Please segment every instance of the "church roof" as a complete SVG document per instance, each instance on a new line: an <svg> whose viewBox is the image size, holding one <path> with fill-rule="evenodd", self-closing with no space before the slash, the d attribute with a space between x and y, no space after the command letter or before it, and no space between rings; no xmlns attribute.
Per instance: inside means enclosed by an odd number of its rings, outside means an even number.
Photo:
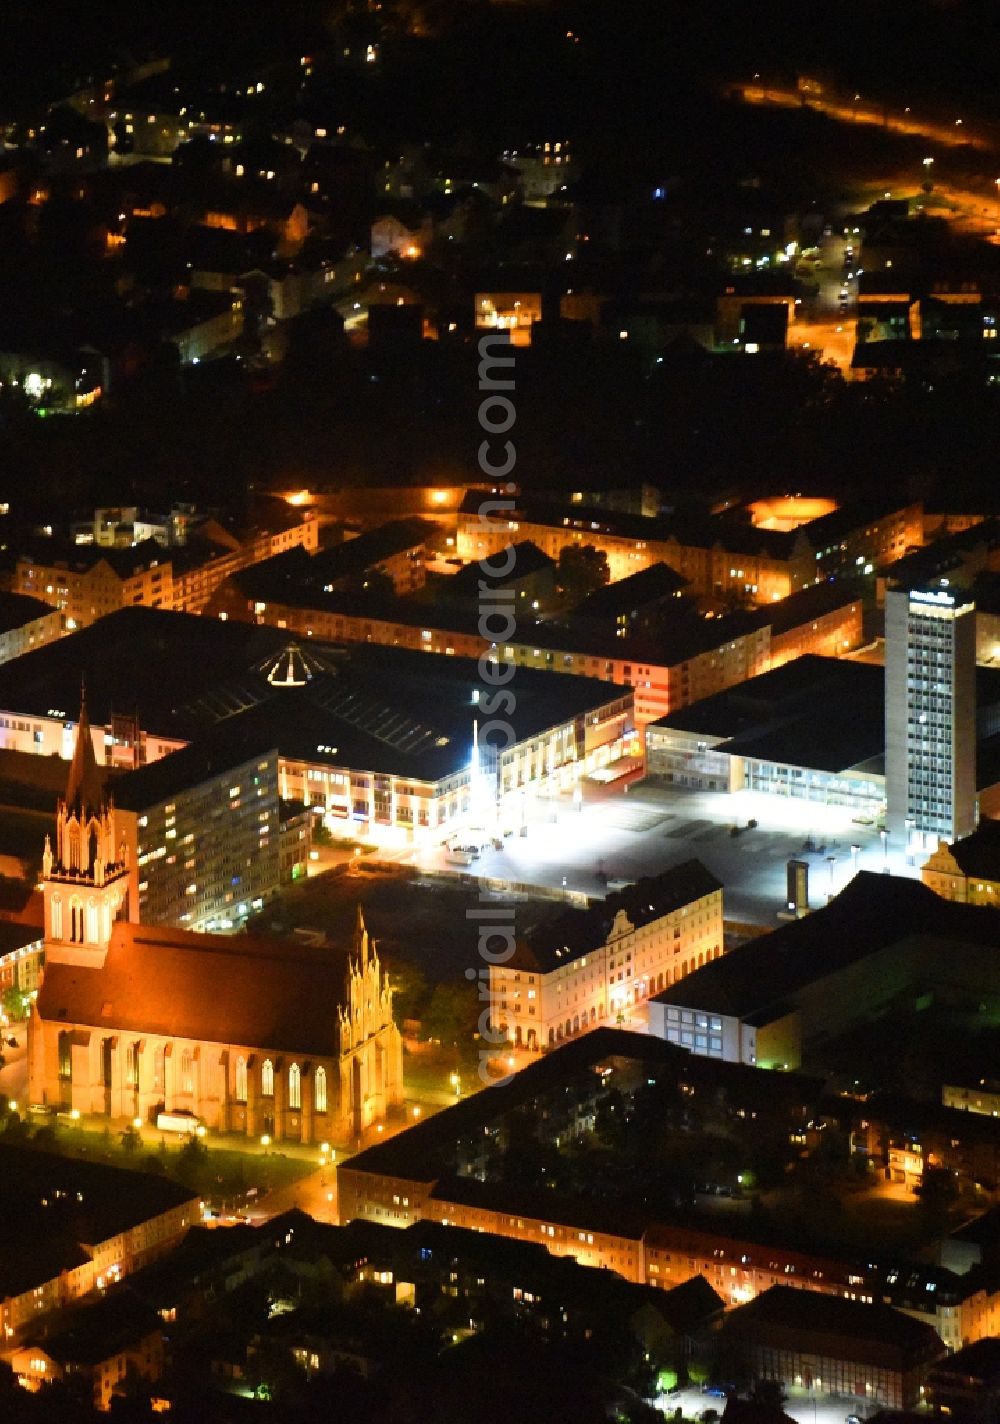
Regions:
<svg viewBox="0 0 1000 1424"><path fill-rule="evenodd" d="M338 1009L344 1003L348 957L344 949L310 948L282 941L198 934L190 931L116 923L104 963L101 968L49 962L36 1005L43 1021L141 1034L145 1033L292 1054L335 1055L339 1050Z"/></svg>

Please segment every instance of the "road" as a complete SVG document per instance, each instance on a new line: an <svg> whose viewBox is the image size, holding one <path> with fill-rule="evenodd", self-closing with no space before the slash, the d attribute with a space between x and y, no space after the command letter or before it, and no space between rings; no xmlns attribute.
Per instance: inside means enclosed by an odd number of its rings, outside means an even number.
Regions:
<svg viewBox="0 0 1000 1424"><path fill-rule="evenodd" d="M832 232L823 236L819 246L819 262L813 271L817 290L803 298L789 332L789 345L817 351L825 360L832 361L843 371L848 370L854 350L857 291L856 273L860 251L860 235ZM840 295L846 290L846 301Z"/></svg>
<svg viewBox="0 0 1000 1424"><path fill-rule="evenodd" d="M997 148L997 136L958 115L948 123L934 120L908 107L894 110L879 103L870 96L857 94L852 96L812 94L806 97L797 90L776 88L759 84L739 86L744 102L782 108L809 108L841 122L879 127L899 135L924 138L946 147L969 147L986 151Z"/></svg>

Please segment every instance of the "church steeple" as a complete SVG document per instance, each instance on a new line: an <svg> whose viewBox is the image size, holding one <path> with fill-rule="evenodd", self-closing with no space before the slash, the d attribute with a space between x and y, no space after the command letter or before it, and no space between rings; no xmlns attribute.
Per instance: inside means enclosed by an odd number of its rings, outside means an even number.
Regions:
<svg viewBox="0 0 1000 1424"><path fill-rule="evenodd" d="M127 911L128 859L124 841L117 837L114 803L105 788L106 773L98 764L83 692L65 797L57 803L55 845L46 835L42 866L46 942L50 959L64 957L58 947L71 946L74 957L86 949L91 953L105 950L113 921Z"/></svg>
<svg viewBox="0 0 1000 1424"><path fill-rule="evenodd" d="M104 778L99 770L95 754L86 703L85 685L81 685L81 705L65 797L65 806L82 816L86 810L97 811L103 805Z"/></svg>
<svg viewBox="0 0 1000 1424"><path fill-rule="evenodd" d="M364 918L362 905L359 900L356 910L356 918L354 938L354 949L355 957L359 967L363 967L367 962L369 957L370 941Z"/></svg>

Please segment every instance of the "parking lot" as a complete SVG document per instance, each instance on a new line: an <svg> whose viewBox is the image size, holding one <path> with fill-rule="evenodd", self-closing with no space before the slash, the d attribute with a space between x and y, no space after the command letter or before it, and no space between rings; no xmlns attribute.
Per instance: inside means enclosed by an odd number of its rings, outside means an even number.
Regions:
<svg viewBox="0 0 1000 1424"><path fill-rule="evenodd" d="M791 1387L787 1392L788 1398L782 1407L783 1412L799 1424L844 1424L849 1414L864 1419L876 1411L876 1406L855 1396L843 1397ZM682 1419L696 1421L712 1410L721 1418L726 1406L725 1398L715 1397L695 1389L686 1389L657 1397L655 1404L670 1421L680 1408Z"/></svg>
<svg viewBox="0 0 1000 1424"><path fill-rule="evenodd" d="M851 810L743 792L732 795L636 784L626 788L586 788L579 806L569 797L549 803L523 836L507 837L501 850L486 848L469 868L451 864L446 850L416 852L413 857L422 867L578 891L594 897L607 894L607 884L655 874L692 857L700 859L724 884L726 919L771 926L785 906L787 860L799 856L810 863L810 905L816 909L841 890L857 869L916 875L919 871L890 849L887 856L876 828L853 823ZM748 820L757 820L755 829L747 829Z"/></svg>

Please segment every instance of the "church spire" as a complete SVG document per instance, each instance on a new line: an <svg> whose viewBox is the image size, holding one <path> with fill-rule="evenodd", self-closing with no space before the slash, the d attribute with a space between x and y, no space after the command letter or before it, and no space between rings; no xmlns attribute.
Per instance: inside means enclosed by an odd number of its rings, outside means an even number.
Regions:
<svg viewBox="0 0 1000 1424"><path fill-rule="evenodd" d="M364 919L362 904L359 900L356 910L356 921L354 941L355 953L359 966L363 965L368 961L369 939Z"/></svg>
<svg viewBox="0 0 1000 1424"><path fill-rule="evenodd" d="M96 760L86 703L85 686L81 683L81 705L65 798L65 805L68 811L82 811L86 807L94 811L98 810L103 802L103 778Z"/></svg>

